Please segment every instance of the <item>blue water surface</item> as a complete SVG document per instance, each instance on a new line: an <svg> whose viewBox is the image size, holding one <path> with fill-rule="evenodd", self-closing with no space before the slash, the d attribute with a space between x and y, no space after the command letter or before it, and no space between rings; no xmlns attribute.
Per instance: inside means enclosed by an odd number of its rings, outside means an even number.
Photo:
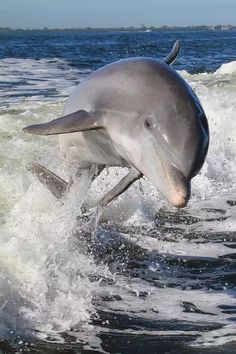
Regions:
<svg viewBox="0 0 236 354"><path fill-rule="evenodd" d="M233 61L236 57L236 31L208 30L163 30L152 32L101 32L97 31L91 32L83 32L74 30L68 31L38 31L4 31L0 32L0 58L29 58L33 59L52 58L56 57L69 61L71 65L80 68L84 68L95 69L111 62L128 57L139 56L147 56L156 57L161 59L166 56L175 41L178 39L182 42L182 51L176 63L176 68L180 70L184 69L192 73L206 72L210 72L214 71L227 61Z"/></svg>

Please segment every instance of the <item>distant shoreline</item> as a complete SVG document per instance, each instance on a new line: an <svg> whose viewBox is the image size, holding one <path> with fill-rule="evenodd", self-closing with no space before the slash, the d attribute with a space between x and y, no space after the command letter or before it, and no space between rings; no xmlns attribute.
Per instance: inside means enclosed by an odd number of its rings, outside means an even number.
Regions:
<svg viewBox="0 0 236 354"><path fill-rule="evenodd" d="M212 26L208 25L192 26L162 26L158 27L152 26L146 26L142 25L141 27L131 27L133 26L127 27L95 28L91 27L81 28L46 28L48 27L40 28L16 28L0 27L0 32L9 31L24 31L22 32L31 31L37 31L60 32L66 32L70 31L85 32L119 32L123 31L128 32L152 32L174 30L211 30L211 31L218 30L223 30L221 31L230 30L236 30L236 25L220 25Z"/></svg>

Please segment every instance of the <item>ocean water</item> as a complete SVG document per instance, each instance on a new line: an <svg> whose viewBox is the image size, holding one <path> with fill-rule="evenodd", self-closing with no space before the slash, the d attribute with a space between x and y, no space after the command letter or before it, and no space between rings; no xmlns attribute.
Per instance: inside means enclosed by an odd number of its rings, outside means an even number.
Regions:
<svg viewBox="0 0 236 354"><path fill-rule="evenodd" d="M204 31L114 32L49 32L45 31L15 32L0 32L0 243L0 353L57 353L188 354L236 353L236 347L236 144L236 31ZM172 209L146 179L136 183L105 210L94 232L97 246L87 253L87 242L81 242L80 233L86 231L86 222L75 220L83 198L83 189L74 189L64 202L57 201L26 168L28 163L37 161L67 180L69 176L55 137L38 137L23 134L22 128L29 124L53 119L61 114L65 101L76 85L95 69L118 59L133 56L165 57L176 39L181 39L182 51L174 66L195 90L201 101L208 117L211 135L210 147L206 162L200 174L193 179L191 203L183 210ZM92 204L127 172L117 168L105 170L93 184L88 197Z"/></svg>

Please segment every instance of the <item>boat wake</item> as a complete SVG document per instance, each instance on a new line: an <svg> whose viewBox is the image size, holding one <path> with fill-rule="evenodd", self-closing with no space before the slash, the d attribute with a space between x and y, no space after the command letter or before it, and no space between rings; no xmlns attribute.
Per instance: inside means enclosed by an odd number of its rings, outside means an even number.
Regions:
<svg viewBox="0 0 236 354"><path fill-rule="evenodd" d="M22 127L35 121L49 120L59 115L71 86L83 79L87 72L80 71L61 60L41 60L5 59L0 62L5 73L0 80L1 97L0 122L1 151L0 156L0 184L0 231L0 336L10 346L23 350L34 346L45 347L45 342L65 344L71 348L92 349L102 353L109 352L130 352L140 339L140 354L147 345L151 352L158 346L167 350L170 344L186 343L189 353L195 353L196 348L224 346L229 349L236 336L236 252L236 191L234 184L236 177L235 157L236 153L236 124L234 114L236 107L236 71L235 62L224 64L217 72L191 75L186 72L181 72L197 92L208 117L211 133L211 143L208 157L201 174L193 180L192 197L188 207L183 211L177 211L167 205L160 195L145 179L136 183L123 195L105 210L98 225L94 225L92 241L88 222L77 218L84 197L92 204L122 177L125 171L115 168L106 169L93 184L89 195L84 195L86 176L81 186L75 186L68 198L59 203L25 167L29 162L38 161L52 170L63 178L68 179L66 168L58 150L57 140L53 137L47 138L27 136L20 131Z"/></svg>

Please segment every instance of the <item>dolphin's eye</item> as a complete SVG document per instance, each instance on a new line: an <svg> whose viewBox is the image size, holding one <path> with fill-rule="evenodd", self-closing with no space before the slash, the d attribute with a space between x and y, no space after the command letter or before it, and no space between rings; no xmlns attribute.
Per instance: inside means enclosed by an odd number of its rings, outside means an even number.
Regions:
<svg viewBox="0 0 236 354"><path fill-rule="evenodd" d="M147 119L146 118L144 123L146 128L149 129L151 128L151 124L149 120Z"/></svg>

